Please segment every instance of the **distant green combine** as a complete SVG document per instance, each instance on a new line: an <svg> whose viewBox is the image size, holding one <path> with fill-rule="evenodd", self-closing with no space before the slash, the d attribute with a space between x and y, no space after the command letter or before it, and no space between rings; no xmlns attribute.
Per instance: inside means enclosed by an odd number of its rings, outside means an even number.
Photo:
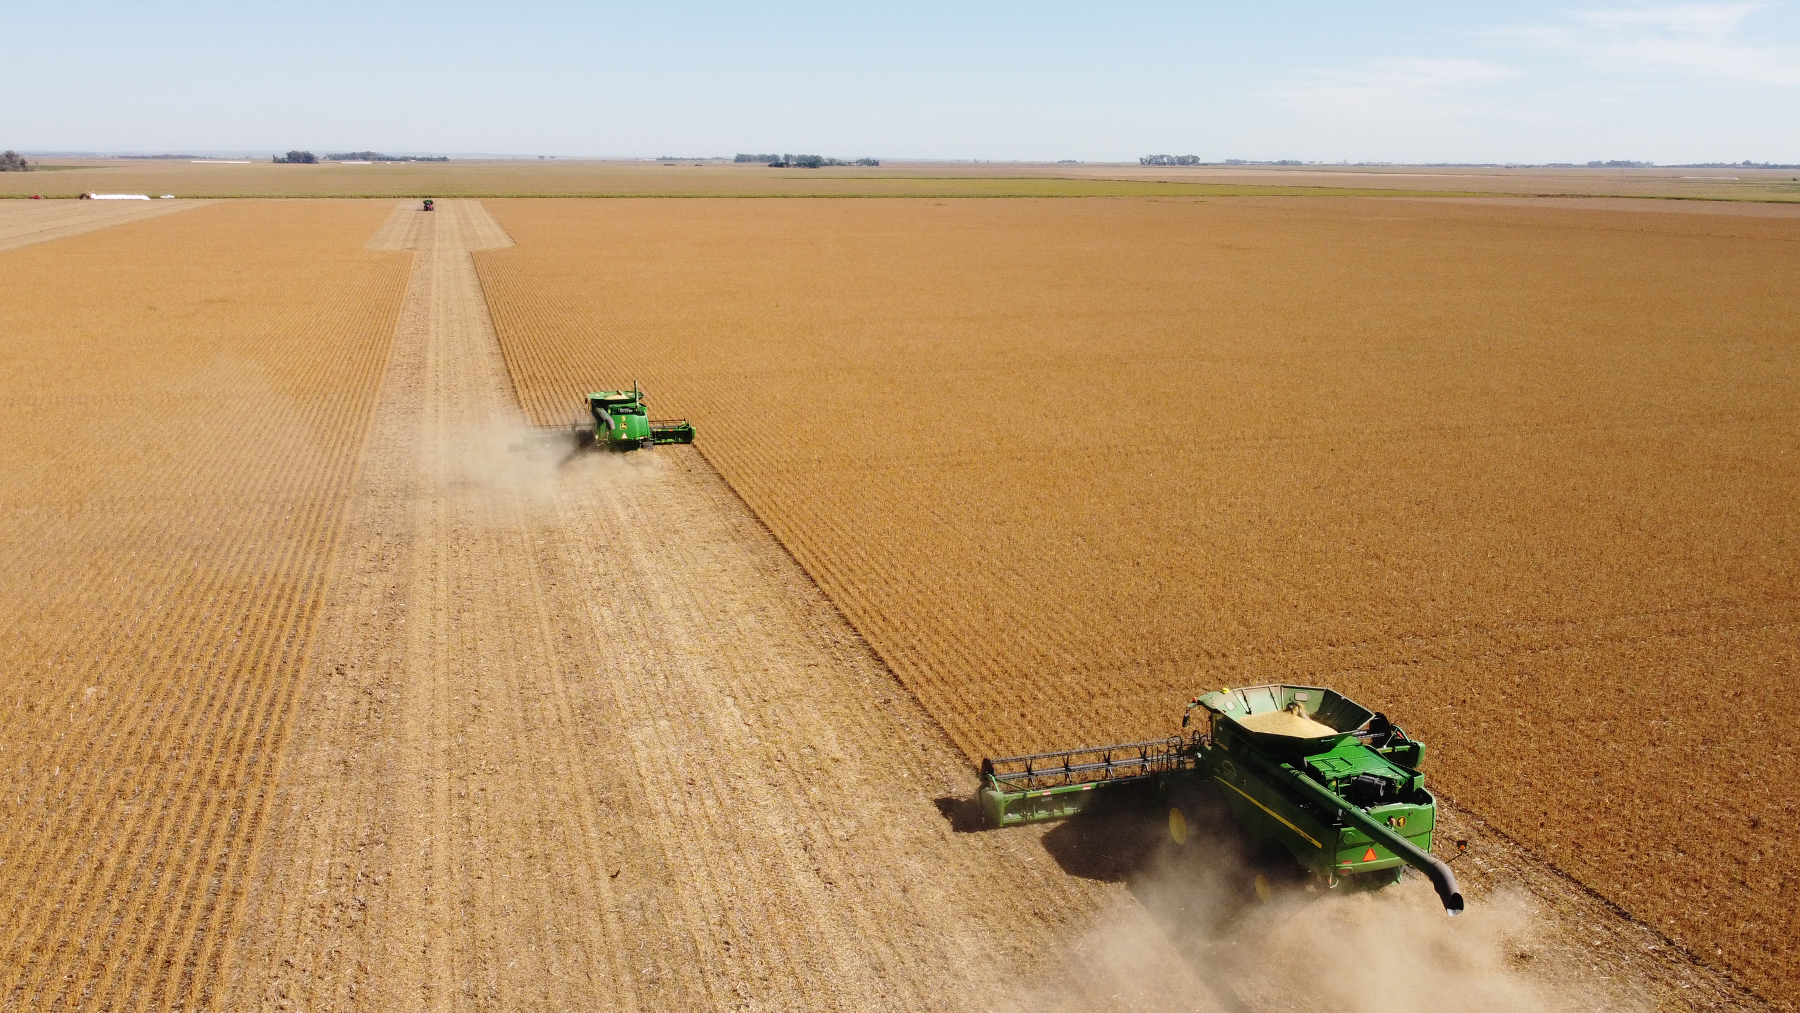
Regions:
<svg viewBox="0 0 1800 1013"><path fill-rule="evenodd" d="M593 428L582 445L594 445L616 450L632 450L662 444L691 444L695 437L695 428L686 419L652 420L648 418L643 394L634 380L633 389L594 392L588 395L589 411L593 419Z"/></svg>
<svg viewBox="0 0 1800 1013"><path fill-rule="evenodd" d="M593 392L586 397L590 419L562 427L540 427L523 442L508 447L514 451L567 451L561 462L567 464L587 450L597 449L631 451L663 444L691 444L695 437L695 427L685 419L648 419L644 395L634 380L633 389Z"/></svg>

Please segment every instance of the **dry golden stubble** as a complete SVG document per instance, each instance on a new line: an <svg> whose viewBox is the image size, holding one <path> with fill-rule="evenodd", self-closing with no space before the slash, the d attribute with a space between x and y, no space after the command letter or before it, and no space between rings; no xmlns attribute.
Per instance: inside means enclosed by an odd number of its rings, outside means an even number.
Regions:
<svg viewBox="0 0 1800 1013"><path fill-rule="evenodd" d="M4 375L0 557L0 761L9 772L0 817L0 1007L160 1008L208 1002L257 834L304 651L406 278L407 257L361 249L387 210L364 202L224 203L0 254L0 374Z"/></svg>

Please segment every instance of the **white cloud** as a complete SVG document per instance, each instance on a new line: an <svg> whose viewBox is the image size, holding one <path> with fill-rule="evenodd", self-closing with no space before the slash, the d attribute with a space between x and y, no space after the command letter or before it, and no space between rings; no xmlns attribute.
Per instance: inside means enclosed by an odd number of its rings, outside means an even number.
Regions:
<svg viewBox="0 0 1800 1013"><path fill-rule="evenodd" d="M1717 3L1586 11L1573 13L1565 24L1521 27L1496 33L1500 38L1541 49L1568 53L1596 68L1614 72L1666 74L1673 71L1777 85L1800 85L1800 47L1757 45L1740 38L1741 22L1767 5L1755 3Z"/></svg>
<svg viewBox="0 0 1800 1013"><path fill-rule="evenodd" d="M1458 109L1470 93L1518 76L1516 69L1483 60L1455 58L1419 59L1396 58L1377 61L1353 69L1313 69L1294 80L1268 89L1263 93L1304 112L1334 114L1446 113Z"/></svg>

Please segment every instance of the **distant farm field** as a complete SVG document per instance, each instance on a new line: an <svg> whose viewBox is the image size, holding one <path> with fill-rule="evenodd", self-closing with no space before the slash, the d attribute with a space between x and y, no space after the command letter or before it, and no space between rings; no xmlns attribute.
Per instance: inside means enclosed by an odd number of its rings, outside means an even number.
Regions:
<svg viewBox="0 0 1800 1013"><path fill-rule="evenodd" d="M460 159L447 163L372 163L274 164L266 160L232 161L97 159L48 159L54 172L0 174L0 196L74 197L82 192L168 194L180 197L274 197L733 196L1094 197L1390 195L1649 196L1719 201L1800 202L1800 171L1744 169L1722 174L1672 168L1617 170L1456 167L1249 166L1176 167L1105 164L887 162L881 166L790 169L725 162L553 159Z"/></svg>
<svg viewBox="0 0 1800 1013"><path fill-rule="evenodd" d="M1286 680L1330 684L1388 713L1430 743L1436 785L1607 898L1774 996L1800 975L1789 927L1800 883L1785 861L1800 774L1800 727L1784 717L1800 660L1800 289L1794 285L1800 220L1397 201L640 201L489 201L518 246L475 256L519 399L539 424L568 422L588 388L637 377L657 410L695 419L702 450L970 756L1169 734L1186 698L1209 687Z"/></svg>

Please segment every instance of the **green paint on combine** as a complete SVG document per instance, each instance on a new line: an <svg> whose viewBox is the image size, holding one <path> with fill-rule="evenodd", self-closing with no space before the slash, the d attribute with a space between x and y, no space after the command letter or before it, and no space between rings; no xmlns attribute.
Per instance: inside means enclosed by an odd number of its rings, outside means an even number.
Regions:
<svg viewBox="0 0 1800 1013"><path fill-rule="evenodd" d="M694 427L686 420L653 420L648 418L643 394L634 381L633 389L594 392L588 395L589 412L593 420L593 428L585 442L615 450L632 450L660 444L691 444L695 436Z"/></svg>
<svg viewBox="0 0 1800 1013"><path fill-rule="evenodd" d="M979 806L990 825L1007 826L1068 817L1110 805L1147 801L1167 808L1170 834L1176 845L1186 845L1189 825L1198 813L1196 789L1208 780L1217 782L1238 824L1253 839L1278 842L1304 868L1330 887L1379 887L1398 881L1405 865L1416 868L1432 881L1449 915L1463 910L1463 900L1451 869L1430 853L1437 806L1420 771L1426 747L1387 720L1334 691L1312 686L1271 685L1207 693L1191 701L1181 723L1186 729L1198 709L1199 725L1189 736L982 761Z"/></svg>

